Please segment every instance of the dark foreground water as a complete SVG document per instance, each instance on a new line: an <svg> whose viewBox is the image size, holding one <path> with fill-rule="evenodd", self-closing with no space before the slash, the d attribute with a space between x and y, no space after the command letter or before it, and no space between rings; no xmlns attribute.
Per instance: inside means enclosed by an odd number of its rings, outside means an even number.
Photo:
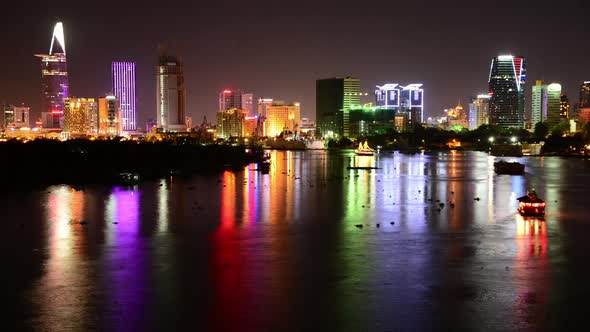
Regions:
<svg viewBox="0 0 590 332"><path fill-rule="evenodd" d="M476 152L416 155L384 154L377 158L357 157L351 152L306 152L273 152L271 174L256 173L254 164L244 171L187 179L175 178L145 183L135 188L89 188L78 192L67 186L55 186L39 192L6 194L0 200L2 270L3 330L80 331L96 330L107 331L187 330L210 331L386 331L409 330L556 330L584 326L590 317L590 161L553 158L521 158L527 166L526 176L495 176L492 157ZM533 188L548 201L546 220L525 219L515 214L517 199L529 188ZM348 165L377 165L379 170L346 170ZM446 204L440 212L438 200Z"/></svg>

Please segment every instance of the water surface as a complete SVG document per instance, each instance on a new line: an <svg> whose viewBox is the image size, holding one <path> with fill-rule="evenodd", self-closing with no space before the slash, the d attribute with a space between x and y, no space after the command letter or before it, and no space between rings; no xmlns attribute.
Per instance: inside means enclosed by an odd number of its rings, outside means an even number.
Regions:
<svg viewBox="0 0 590 332"><path fill-rule="evenodd" d="M578 326L586 321L589 310L590 281L590 160L551 158L519 158L528 168L525 176L496 176L493 172L494 157L475 152L447 152L410 155L382 153L377 157L356 157L351 151L329 152L320 151L272 152L271 174L260 174L254 164L241 171L189 178L167 178L133 187L95 187L77 191L67 186L54 186L41 191L11 194L7 187L0 203L4 234L0 249L5 263L3 277L8 329L59 331L101 330L306 331L312 330L369 331L420 330L468 328L478 330L545 330ZM515 214L517 201L531 187L548 202L546 219L525 219ZM376 170L348 170L346 166L376 166Z"/></svg>

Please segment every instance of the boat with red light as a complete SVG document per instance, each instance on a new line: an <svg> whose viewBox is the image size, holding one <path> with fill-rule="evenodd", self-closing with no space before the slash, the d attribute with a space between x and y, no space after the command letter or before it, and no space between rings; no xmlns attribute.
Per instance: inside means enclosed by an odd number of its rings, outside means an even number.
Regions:
<svg viewBox="0 0 590 332"><path fill-rule="evenodd" d="M521 215L526 216L543 216L545 213L545 208L546 204L545 201L539 198L534 190L528 192L525 196L518 198L519 206L518 210Z"/></svg>

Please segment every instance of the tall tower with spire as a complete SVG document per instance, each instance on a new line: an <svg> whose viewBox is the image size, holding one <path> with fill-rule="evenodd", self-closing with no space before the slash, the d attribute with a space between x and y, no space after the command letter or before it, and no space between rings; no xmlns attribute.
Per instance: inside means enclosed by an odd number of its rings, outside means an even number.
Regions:
<svg viewBox="0 0 590 332"><path fill-rule="evenodd" d="M68 90L69 90L64 32L62 22L57 22L54 28L50 47L49 54L38 54L34 56L41 58L42 86L41 107L43 126L47 128L62 128L63 124L64 99L69 96Z"/></svg>

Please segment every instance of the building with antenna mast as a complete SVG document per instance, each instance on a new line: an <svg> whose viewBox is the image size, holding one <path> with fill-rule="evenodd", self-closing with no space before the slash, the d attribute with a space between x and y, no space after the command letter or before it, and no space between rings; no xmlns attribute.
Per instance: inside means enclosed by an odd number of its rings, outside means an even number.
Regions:
<svg viewBox="0 0 590 332"><path fill-rule="evenodd" d="M46 128L63 128L64 101L69 95L69 88L67 68L65 39L63 26L62 22L57 22L54 28L49 53L47 54L38 54L34 56L41 58L42 85L41 106L43 125Z"/></svg>

